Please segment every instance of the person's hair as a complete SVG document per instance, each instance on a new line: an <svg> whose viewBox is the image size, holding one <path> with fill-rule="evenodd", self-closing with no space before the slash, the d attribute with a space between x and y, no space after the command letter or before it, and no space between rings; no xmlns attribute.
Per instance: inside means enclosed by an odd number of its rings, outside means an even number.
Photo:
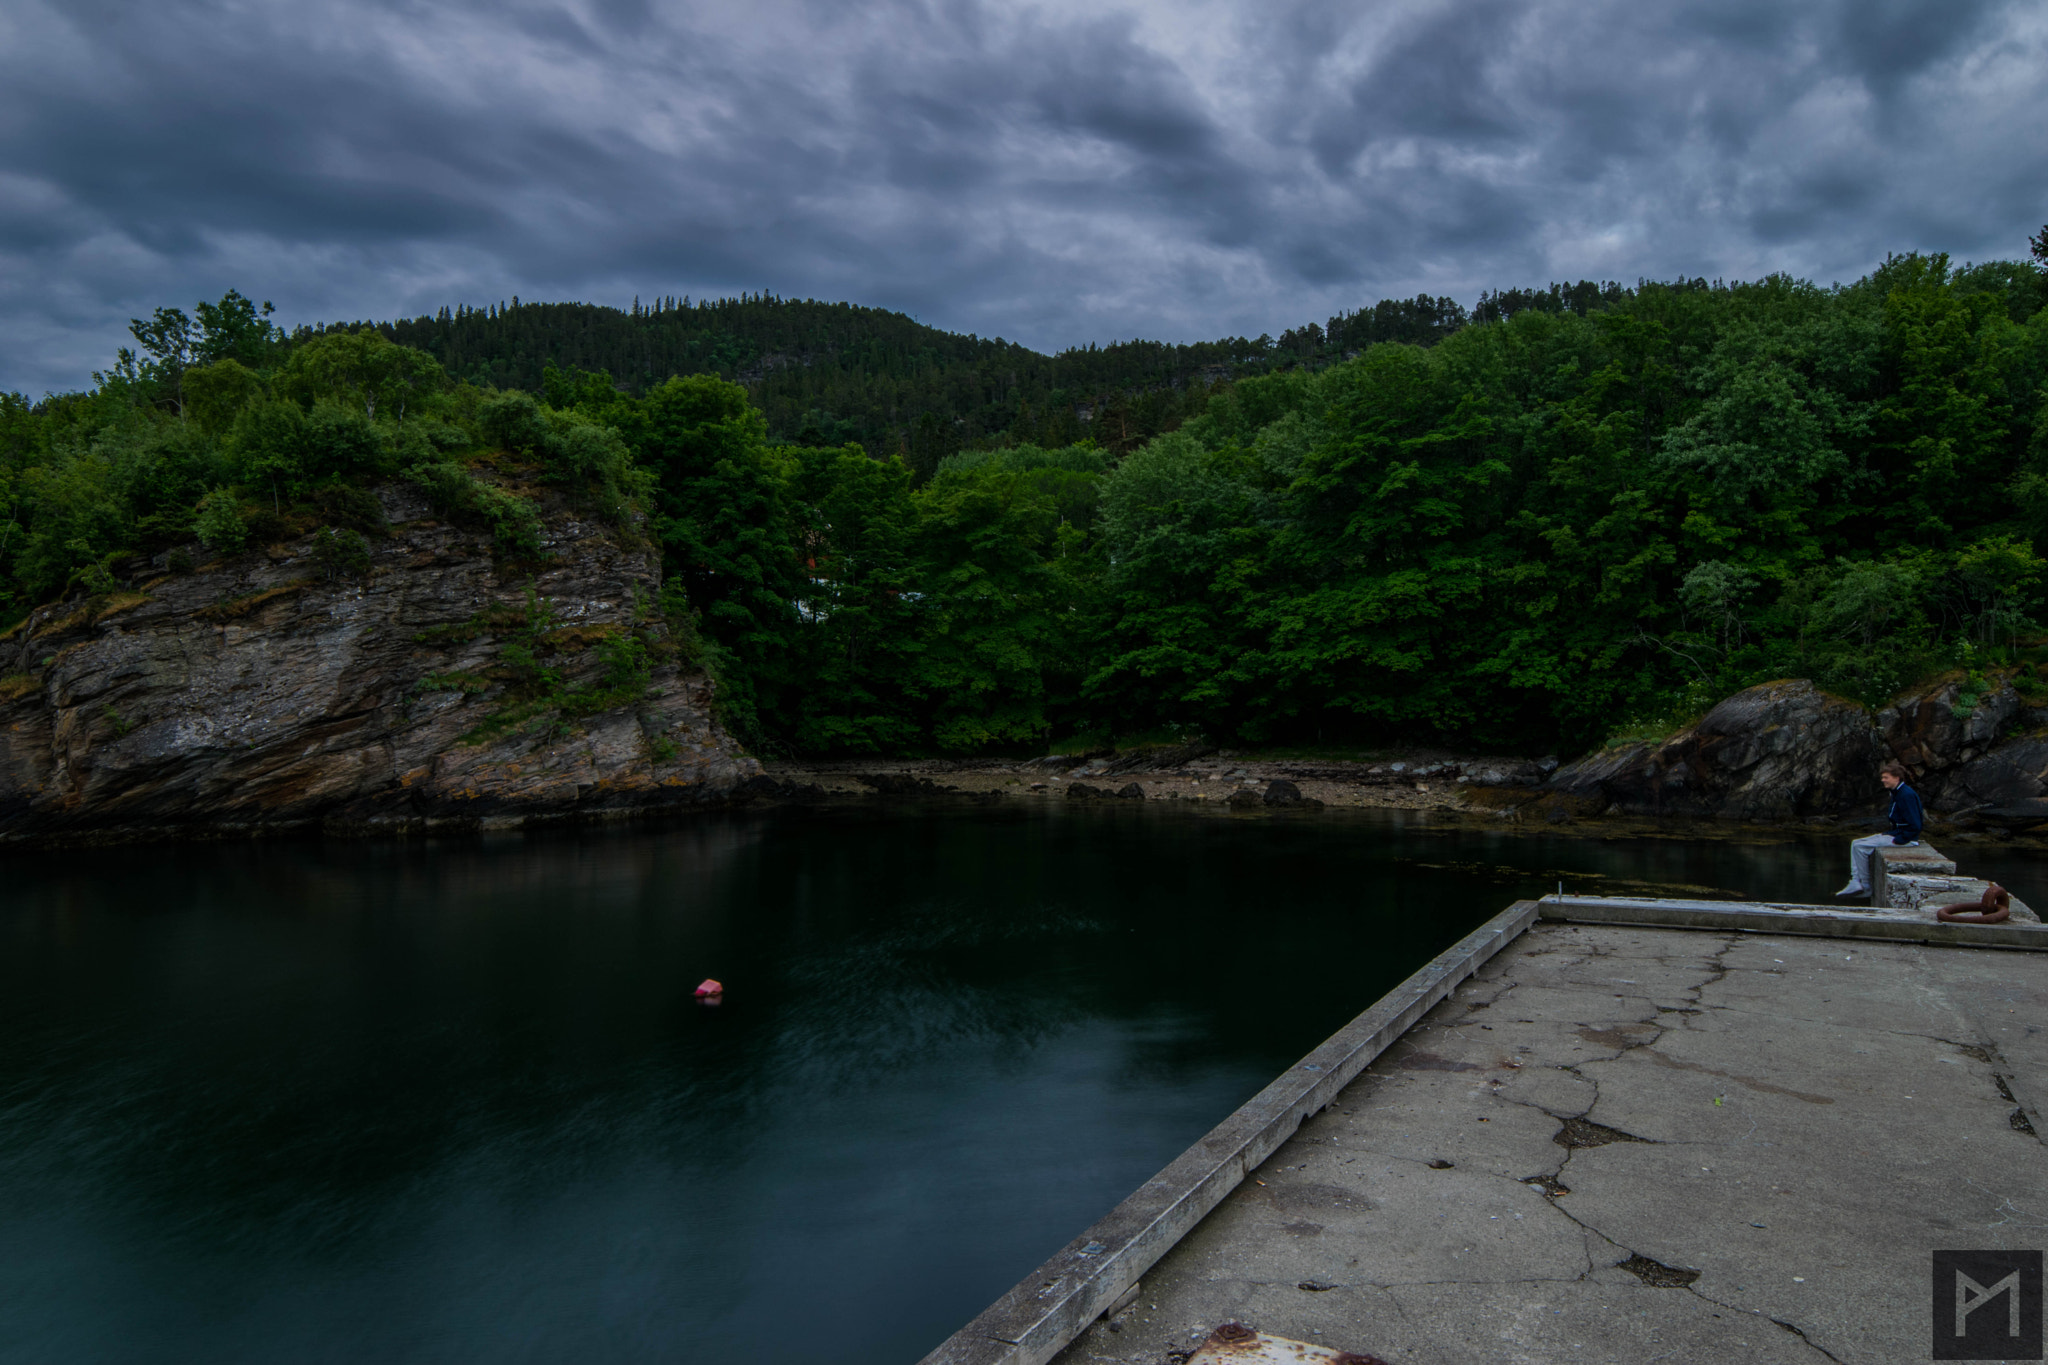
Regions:
<svg viewBox="0 0 2048 1365"><path fill-rule="evenodd" d="M1896 762L1888 762L1881 767L1880 775L1888 775L1897 777L1903 781L1908 778L1908 774L1904 766Z"/></svg>

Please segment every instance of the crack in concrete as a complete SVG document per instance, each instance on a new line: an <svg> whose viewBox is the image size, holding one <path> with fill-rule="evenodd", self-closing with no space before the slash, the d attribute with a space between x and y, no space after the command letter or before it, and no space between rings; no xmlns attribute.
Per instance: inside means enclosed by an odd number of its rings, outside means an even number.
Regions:
<svg viewBox="0 0 2048 1365"><path fill-rule="evenodd" d="M1734 949L1741 940L1739 936L1729 936L1723 940L1720 948L1707 956L1706 960L1711 975L1696 986L1689 988L1695 1005L1702 1005L1705 989L1725 979L1731 970L1725 961L1726 955Z"/></svg>
<svg viewBox="0 0 2048 1365"><path fill-rule="evenodd" d="M1797 1325L1755 1309L1745 1308L1718 1300L1700 1290L1695 1281L1682 1286L1686 1292L1707 1303L1728 1311L1766 1319L1795 1336L1805 1345L1835 1365L1841 1365L1840 1359L1813 1340ZM1618 1252L1625 1252L1632 1256L1640 1256L1565 1206L1560 1198L1545 1198L1544 1203L1557 1210L1569 1223ZM1559 1067L1571 1072L1593 1088L1593 1100L1578 1118L1585 1123L1584 1116L1593 1112L1598 1106L1601 1095L1599 1079L1582 1074L1575 1065ZM1717 974L1690 988L1696 1000L1707 987L1726 977L1731 970L1717 960ZM1579 1148L1567 1145L1563 1158L1558 1162L1552 1178L1563 1184L1563 1175ZM1675 1064L1676 1060L1667 1058L1654 1050L1654 1043L1660 1041L1665 1030L1660 1029L1656 1038L1634 1046L1651 1048L1651 1055L1661 1061ZM1592 1251L1589 1245L1586 1250L1586 1268L1577 1279L1584 1281L1595 1271ZM1714 956L1719 959L1734 947L1739 940L1730 938ZM1530 1102L1512 1101L1534 1108L1555 1118L1556 1114ZM1679 1069L1704 1070L1709 1068L1680 1065ZM1676 1141L1669 1145L1680 1146L1700 1145ZM1755 1131L1756 1124L1752 1119L1751 1134ZM1688 1017L1684 1022L1688 1027L1692 1020Z"/></svg>
<svg viewBox="0 0 2048 1365"><path fill-rule="evenodd" d="M1781 1095L1817 1105L1832 1105L1836 1101L1831 1097L1810 1094L1702 1064L1676 1059L1650 1048L1647 1053L1658 1065L1673 1069L1709 1075L1740 1084L1758 1092Z"/></svg>
<svg viewBox="0 0 2048 1365"><path fill-rule="evenodd" d="M1543 1202L1560 1213L1573 1225L1617 1250L1623 1249L1611 1238L1564 1207L1558 1198L1546 1198ZM1563 1174L1578 1149L1565 1145L1563 1157L1559 1159L1551 1178L1564 1185ZM1581 1241L1586 1264L1578 1279L1582 1281L1591 1276L1595 1269L1592 1249ZM1581 1077L1592 1087L1594 1099L1584 1112L1589 1113L1598 1102L1600 1095L1599 1083L1596 1079Z"/></svg>
<svg viewBox="0 0 2048 1365"><path fill-rule="evenodd" d="M1810 1338L1803 1329L1788 1321L1771 1315L1763 1310L1747 1308L1720 1300L1700 1290L1696 1284L1686 1286L1687 1291L1704 1302L1731 1312L1750 1316L1766 1320L1797 1337L1802 1343L1837 1365L1844 1365L1839 1358Z"/></svg>
<svg viewBox="0 0 2048 1365"><path fill-rule="evenodd" d="M2018 1068L2009 1062L1990 1030L1970 1011L1958 1008L1958 1012L1983 1041L1967 1049L1975 1053L1991 1068L1994 1085L2004 1099L2016 1106L2009 1120L2011 1127L2048 1145L2048 1139L2043 1136L2042 1111L2031 1099L2031 1087L2022 1085Z"/></svg>
<svg viewBox="0 0 2048 1365"><path fill-rule="evenodd" d="M1805 1331L1790 1321L1770 1316L1769 1321L1794 1335L1805 1345L1836 1365L1842 1365L1841 1359L1811 1339Z"/></svg>
<svg viewBox="0 0 2048 1365"><path fill-rule="evenodd" d="M1765 1319L1797 1336L1803 1343L1837 1365L1842 1365L1838 1358L1814 1341L1801 1329L1794 1324L1767 1314L1763 1310L1747 1308L1719 1300L1699 1289L1696 1279L1678 1287L1707 1303L1730 1312L1744 1314ZM1629 1252L1633 1257L1639 1255L1553 1200L1546 1200L1576 1226L1618 1251ZM1584 1281L1594 1270L1590 1250L1587 1254L1587 1270L1577 1278ZM1565 1162L1560 1164L1559 1176L1572 1155L1568 1150Z"/></svg>

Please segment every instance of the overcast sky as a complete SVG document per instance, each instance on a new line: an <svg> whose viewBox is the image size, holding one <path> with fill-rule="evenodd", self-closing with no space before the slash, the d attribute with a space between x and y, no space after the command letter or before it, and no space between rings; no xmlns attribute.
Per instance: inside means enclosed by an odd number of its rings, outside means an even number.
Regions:
<svg viewBox="0 0 2048 1365"><path fill-rule="evenodd" d="M1377 299L1580 278L1750 277L1781 270L1827 282L1860 277L1891 250L1945 250L1966 259L2021 256L2048 213L2048 6L1983 0L1474 0L1299 4L1283 0L815 0L586 0L568 5L505 0L5 0L0 23L0 390L74 389L108 364L132 316L237 289L277 303L280 322L389 317L511 298L604 301L759 290L900 308L935 326L1015 339L1042 349L1141 336L1178 340L1278 331Z"/></svg>

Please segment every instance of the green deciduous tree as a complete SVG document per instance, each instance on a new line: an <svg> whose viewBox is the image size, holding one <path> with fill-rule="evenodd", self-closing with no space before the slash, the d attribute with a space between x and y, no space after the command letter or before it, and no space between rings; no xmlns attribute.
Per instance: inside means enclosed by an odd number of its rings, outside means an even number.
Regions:
<svg viewBox="0 0 2048 1365"><path fill-rule="evenodd" d="M375 331L367 328L354 332L330 332L294 349L276 380L279 393L309 407L324 399L360 407L364 418L401 422L419 401L445 387L447 380L440 364L424 352L394 344Z"/></svg>
<svg viewBox="0 0 2048 1365"><path fill-rule="evenodd" d="M727 675L728 701L738 722L760 733L763 715L777 711L783 689L795 682L793 649L799 581L799 560L786 500L786 468L765 443L765 424L740 387L707 376L674 378L650 392L640 407L636 454L655 476L655 524L668 570L680 579L709 636L736 660Z"/></svg>

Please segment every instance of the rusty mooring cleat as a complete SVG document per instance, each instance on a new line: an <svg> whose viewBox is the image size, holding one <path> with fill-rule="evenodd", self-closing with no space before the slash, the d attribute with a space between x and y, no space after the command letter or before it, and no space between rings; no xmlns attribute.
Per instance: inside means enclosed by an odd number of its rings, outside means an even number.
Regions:
<svg viewBox="0 0 2048 1365"><path fill-rule="evenodd" d="M1270 1336L1235 1322L1226 1322L1215 1329L1185 1365L1388 1365L1378 1357Z"/></svg>

